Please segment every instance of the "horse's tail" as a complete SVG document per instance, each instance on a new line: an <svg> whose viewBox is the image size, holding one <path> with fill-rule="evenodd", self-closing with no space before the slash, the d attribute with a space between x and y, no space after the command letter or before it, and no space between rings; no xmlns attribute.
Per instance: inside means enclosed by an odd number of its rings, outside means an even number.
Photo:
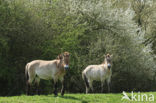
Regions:
<svg viewBox="0 0 156 103"><path fill-rule="evenodd" d="M88 80L85 73L83 71L82 73L82 77L85 82L85 84L89 89L89 85Z"/></svg>
<svg viewBox="0 0 156 103"><path fill-rule="evenodd" d="M25 76L27 82L29 78L28 73L28 64L26 64L25 69Z"/></svg>
<svg viewBox="0 0 156 103"><path fill-rule="evenodd" d="M29 95L29 91L30 87L28 80L29 80L28 69L28 64L26 64L25 69L25 75L26 87L26 94Z"/></svg>

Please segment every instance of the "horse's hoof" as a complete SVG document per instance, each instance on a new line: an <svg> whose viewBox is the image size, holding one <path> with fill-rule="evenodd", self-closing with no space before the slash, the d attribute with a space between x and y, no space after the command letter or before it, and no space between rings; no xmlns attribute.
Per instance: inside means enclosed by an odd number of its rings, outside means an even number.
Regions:
<svg viewBox="0 0 156 103"><path fill-rule="evenodd" d="M58 96L58 94L56 93L54 93L54 96Z"/></svg>

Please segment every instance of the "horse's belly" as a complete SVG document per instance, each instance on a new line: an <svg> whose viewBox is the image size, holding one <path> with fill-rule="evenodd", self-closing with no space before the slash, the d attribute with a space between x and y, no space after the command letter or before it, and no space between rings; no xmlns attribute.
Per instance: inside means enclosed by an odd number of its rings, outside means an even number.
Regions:
<svg viewBox="0 0 156 103"><path fill-rule="evenodd" d="M98 70L96 69L92 69L88 74L88 75L91 80L95 80L100 81L104 79L105 77L105 73L102 73L104 72L100 69Z"/></svg>
<svg viewBox="0 0 156 103"><path fill-rule="evenodd" d="M48 69L40 69L36 70L37 77L38 75L39 77L39 78L47 80L52 79L52 70Z"/></svg>
<svg viewBox="0 0 156 103"><path fill-rule="evenodd" d="M40 75L38 76L42 79L48 80L52 79L52 76L48 75Z"/></svg>
<svg viewBox="0 0 156 103"><path fill-rule="evenodd" d="M95 80L100 81L102 79L99 77L91 77L92 80Z"/></svg>
<svg viewBox="0 0 156 103"><path fill-rule="evenodd" d="M93 80L101 80L101 76L99 72L92 72L90 76L89 74L89 78L91 78Z"/></svg>

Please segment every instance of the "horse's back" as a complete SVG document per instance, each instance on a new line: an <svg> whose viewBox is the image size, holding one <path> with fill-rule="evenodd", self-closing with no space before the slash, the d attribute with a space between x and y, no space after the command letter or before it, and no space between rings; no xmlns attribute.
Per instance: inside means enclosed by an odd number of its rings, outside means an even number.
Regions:
<svg viewBox="0 0 156 103"><path fill-rule="evenodd" d="M31 71L35 72L36 75L43 79L48 79L46 80L50 79L54 78L52 77L56 71L57 67L56 66L56 62L55 64L56 60L51 61L41 60L35 60L33 61L32 61L27 64L30 70Z"/></svg>
<svg viewBox="0 0 156 103"><path fill-rule="evenodd" d="M43 60L34 60L26 64L26 68L29 70L30 70L34 69L35 71L35 68L39 66L41 61Z"/></svg>
<svg viewBox="0 0 156 103"><path fill-rule="evenodd" d="M41 60L34 60L26 64L29 66L30 68L30 66L36 68L37 67L41 68L46 66L47 67L54 65L55 65L56 60L51 61Z"/></svg>
<svg viewBox="0 0 156 103"><path fill-rule="evenodd" d="M86 67L84 71L85 72L89 72L100 71L101 69L102 68L98 65L90 65Z"/></svg>

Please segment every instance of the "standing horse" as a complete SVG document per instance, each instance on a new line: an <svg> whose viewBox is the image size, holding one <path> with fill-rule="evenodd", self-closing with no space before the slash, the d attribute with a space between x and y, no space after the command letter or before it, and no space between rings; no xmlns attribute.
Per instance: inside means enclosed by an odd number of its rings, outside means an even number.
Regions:
<svg viewBox="0 0 156 103"><path fill-rule="evenodd" d="M101 81L101 92L103 92L103 86L106 79L108 87L108 92L110 92L110 85L112 72L111 67L112 67L112 63L111 61L112 55L107 54L105 57L104 62L102 64L98 65L91 65L87 66L83 72L82 73L82 77L85 82L86 88L86 93L88 93L91 87L91 89L93 93L93 88L92 83L94 80L97 81Z"/></svg>
<svg viewBox="0 0 156 103"><path fill-rule="evenodd" d="M30 88L33 82L35 82L36 85L37 83L37 91L39 94L39 89L38 91L40 79L50 80L53 79L54 81L54 88L55 86L54 94L57 95L57 84L58 80L60 80L62 84L61 94L63 97L64 93L64 76L66 73L66 69L70 68L69 67L69 54L68 52L64 52L64 53L59 55L57 58L57 59L49 61L41 60L35 60L31 62L26 64L25 73L27 81L27 94L29 95Z"/></svg>

